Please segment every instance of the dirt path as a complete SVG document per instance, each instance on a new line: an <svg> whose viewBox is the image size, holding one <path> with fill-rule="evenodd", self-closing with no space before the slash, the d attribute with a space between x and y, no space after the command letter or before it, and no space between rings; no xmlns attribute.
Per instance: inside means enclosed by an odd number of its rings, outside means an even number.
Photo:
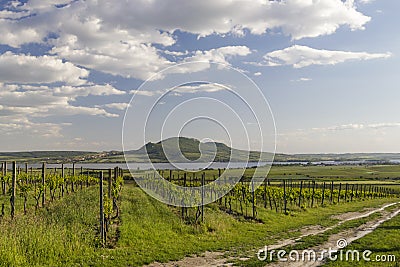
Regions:
<svg viewBox="0 0 400 267"><path fill-rule="evenodd" d="M400 204L400 202L395 202L383 206L379 208L369 209L362 212L349 212L334 216L331 218L340 220L338 223L330 227L324 227L317 225L304 227L300 230L301 234L300 237L276 241L278 242L276 244L268 246L268 250L276 250L286 246L295 244L298 240L311 235L315 235L323 233L340 225L348 221L367 217L374 213L384 211L385 209L394 205ZM160 263L156 262L146 266L147 267L198 267L233 266L233 263L227 263L234 258L226 258L222 252L206 252L200 256L186 257L181 260L165 263ZM315 249L316 251L330 248L335 249L337 244L337 240L345 238L348 243L350 243L362 237L371 232L382 223L392 218L400 213L400 207L393 212L385 214L383 217L369 222L357 228L347 230L337 234L332 235L326 243L311 249ZM320 266L321 262L309 261L299 261L297 262L281 262L269 264L266 266ZM241 259L244 261L247 259Z"/></svg>
<svg viewBox="0 0 400 267"><path fill-rule="evenodd" d="M384 215L380 218L370 221L356 228L349 229L330 236L327 242L317 246L306 249L311 250L316 252L317 258L319 258L323 250L328 250L330 247L332 250L336 250L346 246L352 242L359 239L372 232L380 225L384 222L387 221L400 214L400 208L398 208L391 212L384 212ZM310 267L319 266L323 265L324 262L328 256L325 252L323 259L314 260L310 260L307 253L305 257L302 256L303 251L298 251L300 256L298 261L276 262L265 266L271 267L282 266L289 266L293 267L302 266Z"/></svg>
<svg viewBox="0 0 400 267"><path fill-rule="evenodd" d="M387 204L379 208L370 208L362 212L349 212L333 216L332 215L332 219L336 219L341 220L336 224L329 227L324 227L317 225L304 227L300 230L302 234L299 237L290 239L280 240L276 245L268 246L271 249L278 249L286 246L295 244L299 240L307 236L321 234L338 226L348 221L364 218L369 216L377 212L381 212L387 208L395 205L400 204L400 202L393 203Z"/></svg>
<svg viewBox="0 0 400 267"><path fill-rule="evenodd" d="M200 267L221 266L233 266L232 264L228 264L226 263L227 259L225 258L224 257L224 253L218 252L205 252L202 256L186 257L184 259L177 261L165 263L160 263L156 262L146 266L149 267Z"/></svg>

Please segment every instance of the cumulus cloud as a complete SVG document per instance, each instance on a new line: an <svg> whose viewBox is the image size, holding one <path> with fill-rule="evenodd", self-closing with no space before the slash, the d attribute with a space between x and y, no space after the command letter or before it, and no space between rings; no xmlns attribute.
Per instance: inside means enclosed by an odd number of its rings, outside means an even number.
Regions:
<svg viewBox="0 0 400 267"><path fill-rule="evenodd" d="M127 109L129 107L129 103L108 103L110 104L105 104L104 107L112 109L123 110Z"/></svg>
<svg viewBox="0 0 400 267"><path fill-rule="evenodd" d="M130 93L133 94L141 96L149 96L147 97L157 96L165 94L169 94L177 96L179 96L183 94L188 94L199 93L203 92L210 93L217 92L225 90L229 90L229 85L224 85L216 83L202 83L198 84L189 84L183 85L176 87L171 88L167 88L164 90L157 90L153 91L145 90L131 90Z"/></svg>
<svg viewBox="0 0 400 267"><path fill-rule="evenodd" d="M0 12L0 44L23 49L14 51L25 51L23 45L37 43L50 48L43 56L6 52L0 56L0 123L10 123L7 131L45 126L58 134L65 125L46 124L34 122L38 117L65 116L80 114L109 117L116 117L112 109L122 109L126 103L112 103L104 105L80 106L79 97L121 95L125 93L108 84L104 85L91 84L87 80L91 70L143 80L176 63L199 61L206 62L195 67L189 64L183 64L175 70L180 73L191 73L209 68L211 61L229 65L233 57L251 55L250 49L245 46L230 46L194 51L171 51L177 48L171 46L177 44L178 31L193 34L200 38L212 35L233 35L240 38L246 34L260 35L269 32L282 34L294 40L331 34L342 26L354 30L362 30L371 18L359 12L353 0L301 1L297 0L275 1L258 0L184 1L179 2L179 7L170 1L158 0L135 0L123 1L101 0L32 0L24 1L14 0L5 4ZM324 49L320 54L310 59L312 63L296 58L291 50L287 55L273 54L274 58L264 58L269 63L305 66L309 64L335 64L350 59L370 59L371 54L334 54L335 62L331 62ZM197 85L178 89L188 93L205 91L212 92L217 89L207 85ZM140 95L153 96L164 92L138 91ZM372 54L379 58L384 54ZM154 77L161 79L162 75Z"/></svg>
<svg viewBox="0 0 400 267"><path fill-rule="evenodd" d="M62 123L58 124L52 123L36 123L26 119L22 121L3 123L0 122L0 133L3 135L15 135L19 136L30 135L34 135L44 137L62 137L62 131L63 127L71 125L68 123Z"/></svg>
<svg viewBox="0 0 400 267"><path fill-rule="evenodd" d="M78 96L87 96L91 95L96 96L122 95L126 94L126 92L124 91L119 90L115 88L109 84L104 84L106 85L99 85L79 86L75 87L71 86L67 86L57 87L53 89L54 94L60 96L69 96L73 98L75 98Z"/></svg>
<svg viewBox="0 0 400 267"><path fill-rule="evenodd" d="M203 84L199 84L183 85L169 90L171 90L176 93L197 93L204 92L211 93L226 90L230 87L215 83L205 83Z"/></svg>
<svg viewBox="0 0 400 267"><path fill-rule="evenodd" d="M0 90L0 104L2 107L0 116L8 116L18 114L25 116L47 117L57 115L74 115L78 114L95 115L99 115L107 117L117 117L118 115L106 112L105 110L98 107L75 106L74 103L78 97L82 96L97 95L116 95L125 94L125 92L116 89L108 85L98 85L79 87L64 86L60 87L37 86L27 85L22 85L20 86L9 86L4 88L7 90Z"/></svg>
<svg viewBox="0 0 400 267"><path fill-rule="evenodd" d="M306 67L312 65L333 65L344 62L350 60L365 60L383 58L387 58L392 55L389 53L378 53L356 52L339 51L329 50L323 50L315 49L310 47L298 45L293 45L293 46L286 48L282 50L278 50L268 53L264 57L264 62L258 64L258 65L273 66L291 65L295 68L301 68Z"/></svg>
<svg viewBox="0 0 400 267"><path fill-rule="evenodd" d="M162 56L164 48L177 43L174 33L178 30L201 36L232 34L243 37L245 28L252 34L262 34L268 31L278 31L296 40L306 37L314 37L334 33L340 26L346 26L353 30L361 29L371 19L358 11L353 1L349 0L301 1L296 0L276 1L253 0L189 1L180 4L178 9L174 4L160 0L147 1L135 0L121 2L108 0L99 1L95 0L79 1L55 0L47 1L31 0L26 3L16 2L2 17L19 17L23 11L31 16L16 20L0 20L0 43L16 47L30 42L45 43L52 46L51 55L66 59L74 64L116 75L145 79L174 63ZM226 61L223 57L230 54L229 48L220 50L198 51L193 55L175 54L170 55L184 57L183 61L189 61L195 58L203 58L207 60ZM155 45L160 45L164 47L160 49ZM244 49L242 55L248 54ZM47 37L52 33L52 38Z"/></svg>
<svg viewBox="0 0 400 267"><path fill-rule="evenodd" d="M87 82L83 79L87 77L89 73L87 70L78 67L68 62L64 62L60 59L55 57L45 55L43 56L35 56L20 54L15 54L11 52L6 52L0 56L0 80L4 83L45 83L64 82L70 84L82 84Z"/></svg>

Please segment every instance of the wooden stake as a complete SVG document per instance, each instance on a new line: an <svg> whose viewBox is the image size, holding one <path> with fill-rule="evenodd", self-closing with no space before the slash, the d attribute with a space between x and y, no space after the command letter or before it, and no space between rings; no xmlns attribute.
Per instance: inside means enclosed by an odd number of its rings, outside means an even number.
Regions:
<svg viewBox="0 0 400 267"><path fill-rule="evenodd" d="M99 186L100 188L99 193L100 211L100 232L101 244L104 248L105 244L105 236L104 217L104 212L103 193L103 173L101 170L99 180Z"/></svg>
<svg viewBox="0 0 400 267"><path fill-rule="evenodd" d="M43 208L45 206L46 196L45 197L46 193L45 181L46 179L46 163L43 163L42 166L42 184L43 188L42 199L42 204Z"/></svg>
<svg viewBox="0 0 400 267"><path fill-rule="evenodd" d="M16 188L16 180L17 176L16 163L14 160L13 164L12 175L12 188L10 201L11 205L11 215L12 219L14 219L15 213L15 206Z"/></svg>

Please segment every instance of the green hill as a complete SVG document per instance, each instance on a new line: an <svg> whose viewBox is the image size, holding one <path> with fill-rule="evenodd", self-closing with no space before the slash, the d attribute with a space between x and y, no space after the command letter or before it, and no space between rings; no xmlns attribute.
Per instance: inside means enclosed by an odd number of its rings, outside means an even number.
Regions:
<svg viewBox="0 0 400 267"><path fill-rule="evenodd" d="M146 152L153 162L166 162L170 161L175 162L182 162L181 152L185 158L191 161L199 160L201 155L200 148L204 153L203 157L207 159L211 158L215 161L225 162L230 160L233 161L246 161L249 156L250 161L258 161L260 156L260 152L250 151L251 152L231 148L222 143L216 142L215 143L209 142L202 143L198 139L183 137L174 137L155 143L150 142L137 150L133 150L126 153L128 160L135 159L146 159ZM261 157L267 159L270 154L263 152L265 153L261 153ZM164 151L168 151L169 156L168 160L164 152ZM178 150L176 144L180 145ZM215 149L216 151L216 155L214 160ZM232 159L230 159L232 153Z"/></svg>

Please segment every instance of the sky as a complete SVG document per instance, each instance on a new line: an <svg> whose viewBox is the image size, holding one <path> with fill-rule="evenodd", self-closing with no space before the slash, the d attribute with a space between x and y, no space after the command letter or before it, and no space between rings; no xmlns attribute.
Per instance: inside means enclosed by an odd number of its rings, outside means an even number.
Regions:
<svg viewBox="0 0 400 267"><path fill-rule="evenodd" d="M291 153L400 152L400 105L399 74L400 35L398 31L400 2L395 0L286 0L279 1L257 0L184 1L160 0L130 0L122 1L100 0L37 0L19 1L0 1L0 151L63 150L85 150L96 151L136 149L148 141L155 141L179 134L205 140L221 141L239 148L257 149ZM151 116L146 112L157 103ZM123 145L122 130L126 126ZM203 121L195 116L209 118ZM218 119L209 120L211 114ZM258 124L257 131L250 128Z"/></svg>

